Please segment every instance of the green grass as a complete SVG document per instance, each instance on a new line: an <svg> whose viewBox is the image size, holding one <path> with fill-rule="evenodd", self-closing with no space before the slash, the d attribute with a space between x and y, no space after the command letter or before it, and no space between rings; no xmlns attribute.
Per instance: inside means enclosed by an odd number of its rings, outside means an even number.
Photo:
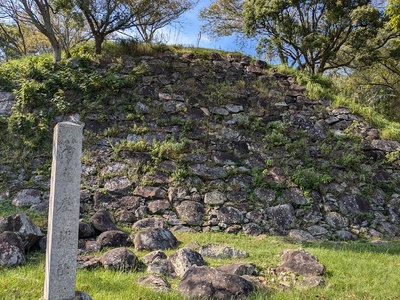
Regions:
<svg viewBox="0 0 400 300"><path fill-rule="evenodd" d="M182 247L196 240L202 245L209 243L217 243L231 246L249 252L249 257L239 261L255 263L258 269L268 281L272 276L267 274L269 269L277 267L281 261L279 254L286 249L297 249L301 247L317 256L319 260L326 268L326 284L320 288L304 289L297 288L283 289L276 284L270 284L268 292L259 292L251 296L250 300L276 299L400 299L400 293L398 289L398 281L400 277L400 242L394 241L384 245L378 245L365 242L338 243L334 242L305 243L301 244L279 237L253 237L242 235L232 235L220 233L182 233L176 235ZM141 286L136 283L137 279L145 275L145 271L128 273L111 271L100 268L93 270L77 270L77 290L85 291L95 300L134 299L150 300L157 299L183 299L178 293L173 291L166 293L155 292L149 288ZM39 299L43 294L45 254L30 253L26 265L15 268L0 269L0 299ZM237 262L238 260L205 259L208 265L214 267L224 264ZM180 280L169 280L175 290ZM134 252L142 258L147 252ZM174 250L168 250L167 255L173 254Z"/></svg>

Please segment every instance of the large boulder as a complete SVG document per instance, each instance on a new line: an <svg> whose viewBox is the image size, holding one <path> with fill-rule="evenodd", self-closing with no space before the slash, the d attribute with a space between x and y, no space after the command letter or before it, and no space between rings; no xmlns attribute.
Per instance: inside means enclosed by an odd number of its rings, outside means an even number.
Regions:
<svg viewBox="0 0 400 300"><path fill-rule="evenodd" d="M299 274L303 276L319 276L323 275L325 268L318 260L314 255L302 249L291 251L285 251L282 256L283 260L283 264L277 268L277 273L284 272L294 272Z"/></svg>
<svg viewBox="0 0 400 300"><path fill-rule="evenodd" d="M118 230L109 230L111 231L106 231L101 233L98 237L97 240L100 244L101 246L118 247L127 246L131 243L130 240L129 234L126 233Z"/></svg>
<svg viewBox="0 0 400 300"><path fill-rule="evenodd" d="M0 267L4 266L9 267L24 264L26 263L26 259L22 242L18 236L14 232L6 231L0 234Z"/></svg>
<svg viewBox="0 0 400 300"><path fill-rule="evenodd" d="M111 230L118 230L117 226L114 223L109 212L104 210L98 210L90 219L91 223L95 229L101 232L103 232Z"/></svg>
<svg viewBox="0 0 400 300"><path fill-rule="evenodd" d="M139 261L136 255L130 250L126 248L120 247L122 248L117 248L110 250L103 254L100 260L101 264L107 269L111 269L121 271L129 271L136 270L138 266Z"/></svg>
<svg viewBox="0 0 400 300"><path fill-rule="evenodd" d="M33 223L25 214L21 213L22 214L16 214L0 219L0 234L6 231L10 231L15 233L19 236L21 240L25 250L29 249L44 236L40 228Z"/></svg>
<svg viewBox="0 0 400 300"><path fill-rule="evenodd" d="M178 246L178 242L176 238L172 233L172 232L166 229L160 228L151 228L140 231L135 235L134 240L135 250L139 251L140 250L156 250L173 249Z"/></svg>
<svg viewBox="0 0 400 300"><path fill-rule="evenodd" d="M256 289L255 285L251 282L239 276L231 274L212 268L204 266L192 266L185 274L179 284L178 289L185 297L205 299L216 299L220 300L241 299L246 299L250 293Z"/></svg>
<svg viewBox="0 0 400 300"><path fill-rule="evenodd" d="M198 266L202 266L206 264L205 263L202 256L197 252L189 248L184 247L180 249L170 256L169 259L172 264L174 267L176 274L180 277L182 277L186 272L188 270L194 265Z"/></svg>

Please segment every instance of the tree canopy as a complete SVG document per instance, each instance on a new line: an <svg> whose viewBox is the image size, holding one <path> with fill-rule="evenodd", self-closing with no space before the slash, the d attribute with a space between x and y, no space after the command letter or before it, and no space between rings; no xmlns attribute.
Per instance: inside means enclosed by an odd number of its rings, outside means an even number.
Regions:
<svg viewBox="0 0 400 300"><path fill-rule="evenodd" d="M385 17L378 7L374 5L371 0L351 0L341 1L319 0L250 0L246 1L232 0L216 0L207 8L202 10L201 18L207 21L208 30L218 36L229 35L233 33L240 33L249 37L255 37L259 38L258 51L271 60L279 59L283 63L303 69L313 73L322 73L331 69L350 66L363 55L381 47L388 41L388 36L382 37L381 29L385 26Z"/></svg>

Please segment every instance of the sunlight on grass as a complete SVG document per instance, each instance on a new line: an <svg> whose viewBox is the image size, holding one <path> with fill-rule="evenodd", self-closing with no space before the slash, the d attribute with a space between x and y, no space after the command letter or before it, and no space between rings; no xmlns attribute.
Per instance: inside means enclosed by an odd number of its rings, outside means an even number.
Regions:
<svg viewBox="0 0 400 300"><path fill-rule="evenodd" d="M337 243L337 242L300 243L280 237L233 235L222 233L177 233L176 236L180 242L180 248L195 241L201 245L216 243L244 250L249 253L249 257L240 260L216 259L205 258L208 265L215 267L240 261L255 263L259 271L265 274L268 269L277 267L281 262L280 254L283 250L303 248L317 256L319 260L326 268L326 284L322 287L310 289L281 289L273 286L266 292L258 292L251 296L250 300L276 299L399 299L400 295L398 291L398 278L400 278L400 242L391 242L387 244L377 245L366 242ZM138 272L116 272L99 268L92 270L77 270L77 289L86 292L95 300L123 300L134 299L149 300L158 299L163 300L184 299L176 292L161 293L139 285L136 283L139 278L146 275L146 271ZM0 269L0 299L39 299L43 294L44 271L45 257L44 253L31 253L28 258L28 264L15 268L6 268ZM179 281L168 279L173 288L177 288ZM138 252L131 248L140 258L149 253L144 251ZM167 250L167 255L171 254L176 250Z"/></svg>

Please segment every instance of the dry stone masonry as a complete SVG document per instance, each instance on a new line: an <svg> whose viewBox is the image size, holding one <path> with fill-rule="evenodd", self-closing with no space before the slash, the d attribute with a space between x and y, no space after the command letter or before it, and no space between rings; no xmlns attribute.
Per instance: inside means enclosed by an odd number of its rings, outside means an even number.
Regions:
<svg viewBox="0 0 400 300"><path fill-rule="evenodd" d="M219 245L202 245L196 250L186 246L168 258L162 250L178 248L179 243L173 232L207 231L234 233L243 232L250 235L279 234L302 240L324 240L328 239L351 240L362 238L378 239L398 236L400 232L400 163L395 158L400 146L400 142L380 140L379 132L345 107L334 107L328 99L309 99L306 89L291 76L269 68L265 62L253 60L246 56L213 54L201 60L191 53L179 54L167 52L157 57L123 57L118 61L92 65L101 75L111 68L119 70L118 78L124 78L136 70L142 72L134 80L134 88L122 88L106 101L107 109L99 112L95 104L84 115L72 117L85 123L84 134L85 138L79 206L80 221L74 220L80 237L78 266L86 268L102 266L107 269L133 271L143 267L131 249L151 252L142 260L150 274L140 281L161 290L171 288L166 278L182 278L178 289L187 296L214 297L218 299L243 298L256 289L258 283L253 281L254 267L250 265L232 265L214 269L203 265L206 257L242 258L247 256L241 250ZM34 247L43 246L43 233L21 213L0 219L0 265L16 265L25 263L25 252ZM47 213L50 187L49 178L22 170L13 175L11 166L0 166L0 172L9 174L10 182L5 184L0 196L17 207ZM324 269L313 255L301 250L283 255L284 264L274 271L290 286L289 273L305 271L303 284L316 286L322 283ZM1 93L0 98L0 115L8 117L16 100L11 93ZM113 247L100 257L89 255L104 248ZM234 292L222 286L222 282L236 283ZM198 280L204 289L195 289L189 284ZM57 116L56 120L68 120L68 116ZM132 228L128 234L120 228ZM79 61L71 61L71 65L79 65ZM304 268L303 263L313 264Z"/></svg>
<svg viewBox="0 0 400 300"><path fill-rule="evenodd" d="M400 178L399 163L395 160L390 162L385 158L399 151L400 142L379 139L379 132L345 107L331 107L331 102L323 98L315 100L308 99L306 88L289 75L276 72L261 61L254 61L247 56L211 54L209 58L198 59L193 53L178 54L167 52L157 57L122 57L118 65L121 78L137 69L141 70L133 88L123 89L107 102L110 109L105 112L88 111L85 116L73 115L85 124L84 135L88 136L82 174L80 217L92 218L100 211L105 211L118 223L139 228L154 217L161 227L175 231L223 231L231 233L241 232L254 235L265 233L288 235L302 239L347 239L395 237L400 233ZM47 179L33 174L25 188L25 182L13 183L1 195L8 195L15 206L29 207L37 211L46 211L49 185ZM0 97L5 116L15 101L11 94L3 93ZM117 64L108 62L94 66L100 74L110 68L116 68ZM101 224L95 224L95 230L104 231ZM57 119L69 119L60 115Z"/></svg>

